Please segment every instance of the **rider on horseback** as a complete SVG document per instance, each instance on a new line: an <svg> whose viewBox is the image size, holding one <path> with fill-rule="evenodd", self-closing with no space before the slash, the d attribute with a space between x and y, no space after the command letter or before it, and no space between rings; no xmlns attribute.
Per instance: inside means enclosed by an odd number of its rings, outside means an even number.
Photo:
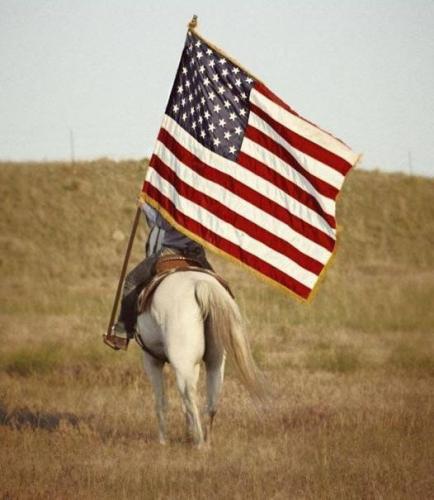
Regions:
<svg viewBox="0 0 434 500"><path fill-rule="evenodd" d="M185 257L194 261L203 268L212 270L202 246L178 231L173 227L152 207L146 203L141 204L142 212L145 216L150 230L146 244L146 258L137 265L127 276L124 283L120 314L118 320L113 327L111 333L104 338L104 343L117 350L121 349L126 350L130 339L134 337L137 315L137 301L140 293L155 275L157 262L160 257L171 254Z"/></svg>

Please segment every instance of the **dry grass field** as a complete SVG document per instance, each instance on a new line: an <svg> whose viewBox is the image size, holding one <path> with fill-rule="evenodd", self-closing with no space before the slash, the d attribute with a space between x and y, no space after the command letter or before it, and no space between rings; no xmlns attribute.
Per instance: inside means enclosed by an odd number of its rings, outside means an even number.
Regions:
<svg viewBox="0 0 434 500"><path fill-rule="evenodd" d="M0 164L0 497L4 499L167 499L423 499L434 498L434 179L358 171L351 173L338 204L338 219L342 227L337 255L311 305L300 304L232 264L212 255L213 264L231 283L246 319L255 355L272 388L273 398L267 409L257 413L229 367L216 424L213 447L207 451L195 451L184 437L183 419L170 368L168 367L170 444L163 448L158 444L151 389L142 372L139 347L132 345L127 353L115 353L102 344L135 205L135 197L144 176L145 163L101 160L71 166L64 164ZM134 247L133 263L141 257L144 227Z"/></svg>

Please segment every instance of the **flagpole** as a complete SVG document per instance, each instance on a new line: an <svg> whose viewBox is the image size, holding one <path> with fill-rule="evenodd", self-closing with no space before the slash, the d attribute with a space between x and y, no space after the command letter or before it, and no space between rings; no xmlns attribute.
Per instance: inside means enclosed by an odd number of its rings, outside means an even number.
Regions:
<svg viewBox="0 0 434 500"><path fill-rule="evenodd" d="M133 244L135 237L138 224L140 217L141 208L138 205L135 215L129 239L123 264L115 297L113 305L110 319L107 331L107 335L110 335L114 323L119 301L125 276Z"/></svg>
<svg viewBox="0 0 434 500"><path fill-rule="evenodd" d="M237 66L249 76L258 82L263 83L260 78L259 78L246 68L242 65L234 58L230 55L225 52L225 51L208 40L199 33L197 29L198 25L198 16L194 14L191 20L188 25L188 29L198 38L205 43L210 47L216 52L236 66Z"/></svg>

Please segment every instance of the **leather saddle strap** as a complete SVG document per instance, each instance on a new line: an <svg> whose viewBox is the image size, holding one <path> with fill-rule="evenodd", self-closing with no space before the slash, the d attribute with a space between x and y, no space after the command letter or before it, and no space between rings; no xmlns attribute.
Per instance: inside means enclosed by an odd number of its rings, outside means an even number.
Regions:
<svg viewBox="0 0 434 500"><path fill-rule="evenodd" d="M200 267L200 263L195 260L191 258L180 255L167 255L159 258L155 266L156 273L157 275L162 274L175 268Z"/></svg>
<svg viewBox="0 0 434 500"><path fill-rule="evenodd" d="M134 334L134 338L139 346L146 352L153 357L158 360L162 362L168 362L168 360L166 356L160 356L158 355L148 347L145 344L140 336L136 331Z"/></svg>

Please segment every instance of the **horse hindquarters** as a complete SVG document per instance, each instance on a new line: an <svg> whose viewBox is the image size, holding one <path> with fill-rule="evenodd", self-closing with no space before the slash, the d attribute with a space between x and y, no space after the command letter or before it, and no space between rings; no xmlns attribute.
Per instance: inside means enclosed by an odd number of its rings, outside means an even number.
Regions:
<svg viewBox="0 0 434 500"><path fill-rule="evenodd" d="M166 356L175 373L177 387L181 397L183 408L186 414L189 429L196 445L200 446L204 441L197 403L196 389L200 365L204 352L203 322L201 312L194 296L192 283L183 276L175 274L164 280L155 293L150 309L138 317L138 328L142 341L155 352ZM164 410L165 404L161 380L162 370L157 371L149 358L146 364L147 353L144 353L145 359L145 367L153 386L160 434L160 442L164 442L165 438Z"/></svg>
<svg viewBox="0 0 434 500"><path fill-rule="evenodd" d="M258 370L253 359L249 342L242 325L241 316L237 304L223 287L216 280L201 280L196 283L195 290L196 299L202 311L202 315L206 320L206 355L212 357L212 351L216 354L216 358L223 355L224 350L233 362L238 372L239 378L251 396L257 399L263 399L263 389L258 377ZM214 348L209 350L209 344Z"/></svg>

